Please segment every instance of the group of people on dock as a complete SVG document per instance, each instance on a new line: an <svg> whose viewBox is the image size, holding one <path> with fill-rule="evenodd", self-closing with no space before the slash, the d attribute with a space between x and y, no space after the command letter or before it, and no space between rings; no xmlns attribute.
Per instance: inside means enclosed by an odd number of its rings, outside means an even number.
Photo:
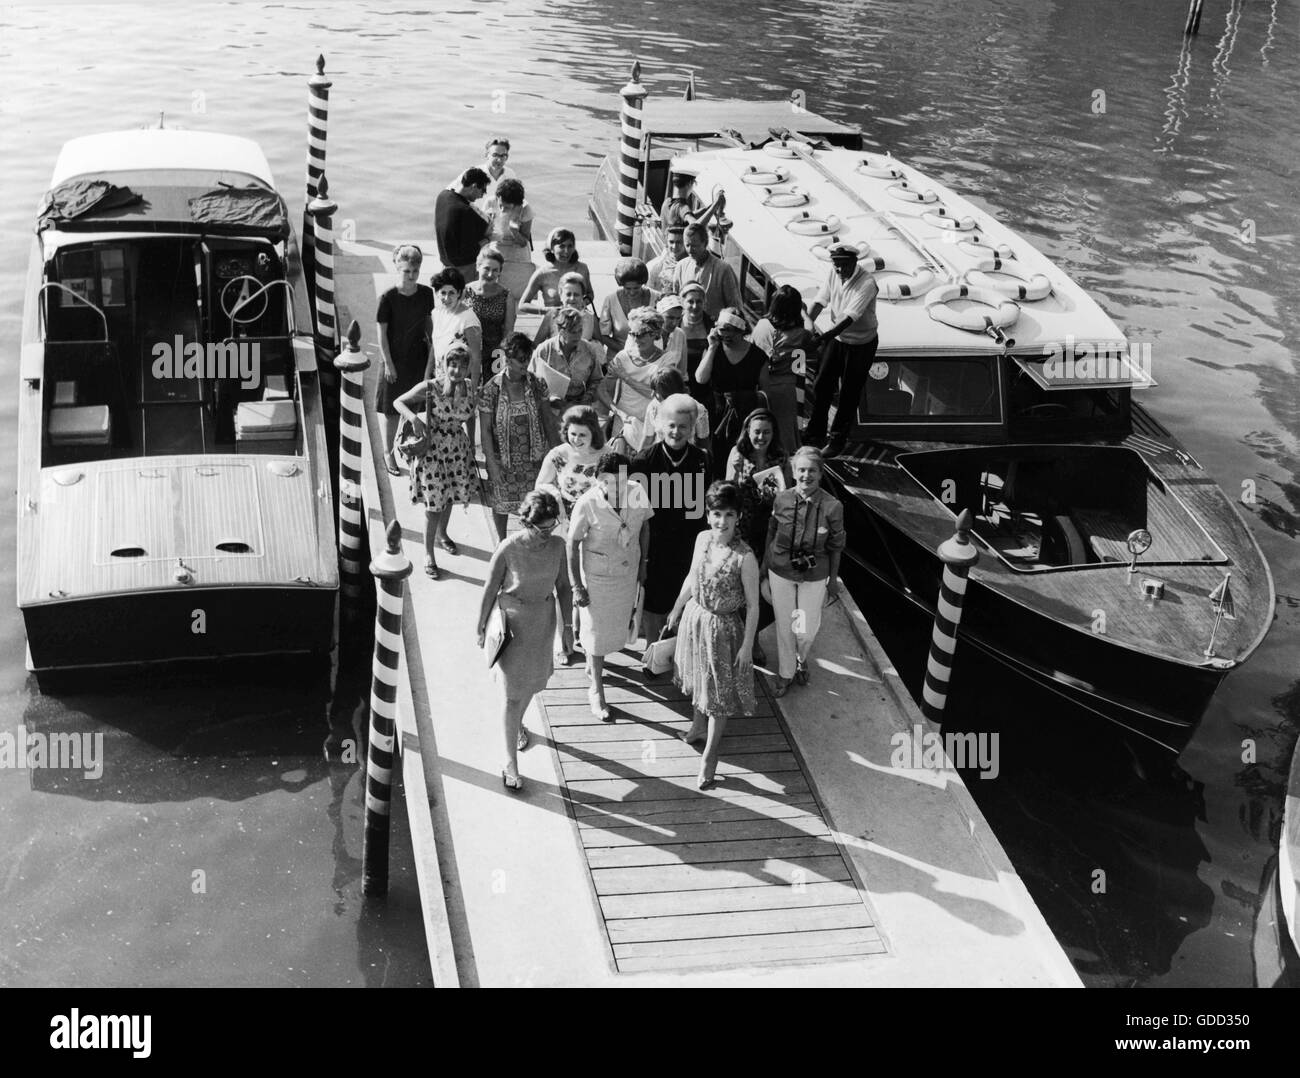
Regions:
<svg viewBox="0 0 1300 1078"><path fill-rule="evenodd" d="M476 630L482 646L497 607L511 636L497 662L504 685L505 787L521 789L516 753L529 745L523 714L559 666L585 660L592 713L612 722L605 689L605 658L643 638L647 645L675 632L674 680L692 699L695 719L682 738L703 745L698 784L713 787L726 719L755 711L754 663L767 664L756 633L775 621L778 650L775 695L809 681L808 659L825 604L837 598L839 557L845 545L842 504L821 488L823 456L843 449L853 387L846 372L832 442L820 449L831 393L819 394L804 447L798 447L798 387L817 355L845 373L844 336L874 332L874 295L828 285L810 315L829 302L836 325L825 335L812 331L800 294L788 285L775 289L765 318L751 327L742 310L735 272L709 248L706 208L680 178L665 209L667 249L649 265L633 257L615 265L615 288L596 311L590 275L570 229L555 228L547 238L544 268L531 258L533 214L521 183L508 166L509 141L493 138L482 167L469 168L436 199L436 229L441 267L426 286L418 283L425 255L416 244L401 244L392 252L398 283L381 296L376 317L383 370L376 404L385 421L388 472L400 476L400 420L421 448L409 461L410 497L425 509L425 573L441 577L435 549L459 552L446 527L454 504L468 504L477 489L493 516L499 543L491 559ZM535 337L516 331L517 314L528 309L544 316ZM847 254L833 251L837 275L849 282ZM476 432L481 443L485 480L476 466ZM511 514L523 527L509 533Z"/></svg>

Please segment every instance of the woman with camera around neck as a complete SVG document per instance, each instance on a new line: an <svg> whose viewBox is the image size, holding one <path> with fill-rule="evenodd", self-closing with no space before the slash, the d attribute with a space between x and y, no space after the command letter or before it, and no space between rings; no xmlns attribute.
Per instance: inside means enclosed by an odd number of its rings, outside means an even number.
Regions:
<svg viewBox="0 0 1300 1078"><path fill-rule="evenodd" d="M794 487L776 494L768 527L763 567L770 585L778 645L778 673L774 695L784 696L792 682L806 685L809 681L808 657L819 629L823 605L839 598L838 566L846 541L842 503L822 489L822 453L813 447L802 447L791 459Z"/></svg>

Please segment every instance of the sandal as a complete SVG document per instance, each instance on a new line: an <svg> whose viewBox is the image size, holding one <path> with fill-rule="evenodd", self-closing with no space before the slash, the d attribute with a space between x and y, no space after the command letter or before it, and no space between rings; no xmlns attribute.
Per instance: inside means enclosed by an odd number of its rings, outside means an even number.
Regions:
<svg viewBox="0 0 1300 1078"><path fill-rule="evenodd" d="M385 468L390 476L398 476L402 473L396 463L391 458L385 459Z"/></svg>
<svg viewBox="0 0 1300 1078"><path fill-rule="evenodd" d="M717 784L716 776L712 774L708 775L701 773L697 781L697 787L702 791L712 790Z"/></svg>
<svg viewBox="0 0 1300 1078"><path fill-rule="evenodd" d="M794 679L801 685L807 685L809 682L809 670L806 660L797 660L797 664Z"/></svg>
<svg viewBox="0 0 1300 1078"><path fill-rule="evenodd" d="M438 540L438 545L452 556L458 555L458 546L449 536L444 536Z"/></svg>
<svg viewBox="0 0 1300 1078"><path fill-rule="evenodd" d="M530 741L529 731L526 727L521 726L516 743L517 751L524 751L529 747Z"/></svg>
<svg viewBox="0 0 1300 1078"><path fill-rule="evenodd" d="M523 782L521 777L516 774L513 784L509 778L508 769L503 769L501 773L503 784L510 792L517 793L521 791L523 787Z"/></svg>

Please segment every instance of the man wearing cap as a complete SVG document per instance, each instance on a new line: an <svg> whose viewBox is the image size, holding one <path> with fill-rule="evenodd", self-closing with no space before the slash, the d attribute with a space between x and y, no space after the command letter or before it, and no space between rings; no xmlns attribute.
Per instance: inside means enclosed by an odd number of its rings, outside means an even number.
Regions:
<svg viewBox="0 0 1300 1078"><path fill-rule="evenodd" d="M724 307L739 307L741 303L739 283L732 267L708 249L708 230L705 224L696 222L686 226L684 233L686 251L689 256L677 263L674 272L674 293L685 298L684 287L692 283L700 284L704 291L704 309L710 318L714 320Z"/></svg>
<svg viewBox="0 0 1300 1078"><path fill-rule="evenodd" d="M664 206L661 218L665 231L685 226L695 221L705 224L714 211L712 207L706 209L702 201L694 189L695 176L684 173L673 173L671 180L672 194Z"/></svg>
<svg viewBox="0 0 1300 1078"><path fill-rule="evenodd" d="M687 255L684 240L684 225L678 225L666 230L667 245L664 251L648 264L649 281L648 286L653 290L662 294L673 293L675 267Z"/></svg>
<svg viewBox="0 0 1300 1078"><path fill-rule="evenodd" d="M474 202L484 197L491 178L481 169L473 166L462 173L457 189L445 189L439 192L435 205L435 229L438 251L444 267L459 269L467 282L477 278L476 264L479 250L488 233L489 224L473 207Z"/></svg>
<svg viewBox="0 0 1300 1078"><path fill-rule="evenodd" d="M805 433L804 444L816 446L825 435L830 403L838 385L839 401L829 440L822 449L824 455L833 456L843 452L858 410L858 406L878 344L876 305L878 289L873 277L859 265L857 249L846 243L837 243L829 249L833 268L810 310L810 318L813 324L824 308L829 310L833 324L826 332L813 334L822 348L822 358L814 385L814 404Z"/></svg>

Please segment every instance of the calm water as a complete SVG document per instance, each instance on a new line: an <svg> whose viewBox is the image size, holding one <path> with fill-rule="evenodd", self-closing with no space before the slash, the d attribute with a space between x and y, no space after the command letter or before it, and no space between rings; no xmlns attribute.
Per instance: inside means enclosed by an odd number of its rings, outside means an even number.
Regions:
<svg viewBox="0 0 1300 1078"><path fill-rule="evenodd" d="M296 215L301 211L306 79L320 50L332 79L328 169L333 194L362 237L430 236L433 193L478 156L483 137L504 133L542 224L583 225L592 173L611 143L620 87L635 54L653 93L674 93L692 66L702 96L807 95L808 107L861 125L872 141L1001 213L1091 290L1134 340L1151 341L1158 382L1146 401L1229 491L1253 479L1259 500L1245 510L1278 579L1278 618L1266 645L1228 681L1178 765L1144 759L1092 720L972 671L962 720L1005 728L1002 781L973 784L997 830L1088 984L1272 984L1274 964L1253 945L1256 916L1275 853L1285 773L1296 738L1300 488L1297 484L1296 262L1298 2L1207 3L1200 39L1183 50L1183 4L1153 0L787 3L765 7L729 0L635 3L477 3L435 14L362 4L258 7L247 5L5 7L0 18L0 376L13 384L32 216L61 143L69 137L156 121L245 134L261 142ZM349 722L350 702L269 677L131 687L56 700L38 697L23 671L21 619L0 606L0 726L106 731L109 761L102 781L30 782L25 774L0 771L0 899L6 912L0 983L422 983L418 920L402 887L381 915L357 898L357 777L316 762L328 724ZM12 490L15 431L12 395L0 395L0 455ZM912 631L881 604L873 613L903 662ZM12 596L13 516L1 515L3 588ZM1257 739L1258 762L1241 764L1244 737ZM1108 893L1092 894L1091 872L1106 869ZM193 870L206 870L207 894L192 893Z"/></svg>

